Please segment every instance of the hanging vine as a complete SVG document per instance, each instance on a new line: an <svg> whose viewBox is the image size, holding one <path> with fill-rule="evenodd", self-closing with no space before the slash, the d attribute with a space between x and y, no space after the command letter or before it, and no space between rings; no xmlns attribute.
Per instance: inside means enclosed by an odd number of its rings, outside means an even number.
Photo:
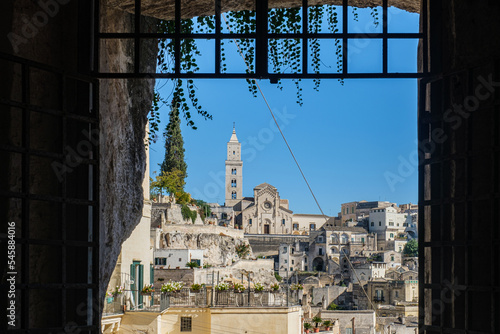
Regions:
<svg viewBox="0 0 500 334"><path fill-rule="evenodd" d="M320 54L322 46L319 39L310 39L309 44L309 50L302 50L301 40L296 38L276 38L268 40L268 53L269 65L272 73L302 73L302 52L309 52L313 73L320 73L321 65L328 66L321 62ZM191 128L196 129L192 114L193 110L205 119L213 119L211 115L202 107L196 95L196 87L192 79L174 79L172 91L167 97L161 97L157 90L154 95L151 111L149 115L151 139L155 140L159 122L159 110L170 98L172 107L178 108ZM275 8L268 11L268 32L277 34L300 33L302 28L301 8ZM255 73L255 39L241 38L236 40L230 39L221 39L221 62L220 67L222 73L227 73L228 69L227 56L228 48L232 43L244 60L246 73ZM308 32L313 33L320 33L325 19L329 31L334 34L339 32L339 21L335 6L330 5L309 6L308 15ZM245 34L256 33L256 11L244 10L236 12L230 12L223 14L223 28L234 34ZM180 41L180 68L183 73L195 73L200 70L198 63L201 52L194 39L187 38ZM181 33L189 34L196 33L213 33L215 29L215 16L205 16L192 19L181 20ZM158 70L163 73L174 73L174 39L159 39ZM342 73L343 68L342 39L336 38L333 45L336 57L336 73ZM175 32L175 21L160 21L158 32L171 34ZM303 103L300 79L291 79L296 88L296 101L301 107ZM257 96L257 87L254 80L246 79L249 91L253 96ZM379 14L377 8L373 8L371 15L377 27L379 20ZM354 6L352 10L354 21L359 21L358 9ZM314 90L319 91L320 79L314 79ZM282 91L283 85L279 78L277 86ZM340 83L344 84L343 79L339 79Z"/></svg>

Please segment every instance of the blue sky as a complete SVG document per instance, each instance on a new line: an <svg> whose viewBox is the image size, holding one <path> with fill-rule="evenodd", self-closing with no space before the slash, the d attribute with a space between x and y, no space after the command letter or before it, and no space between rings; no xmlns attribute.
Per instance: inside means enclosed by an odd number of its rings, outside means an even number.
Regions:
<svg viewBox="0 0 500 334"><path fill-rule="evenodd" d="M258 81L277 118L325 214L336 215L340 210L340 203L358 200L386 200L400 203L417 202L417 169L411 162L416 150L417 108L417 83L415 79L382 80L378 79L346 80L343 86L337 80L322 80L319 92L313 91L313 80L302 80L303 106L297 105L295 86L291 81L284 81L283 91L266 80ZM266 181L276 187L282 198L289 200L291 210L297 213L320 213L283 140L279 134L262 97L252 97L244 80L197 80L196 85L198 98L206 110L214 116L209 122L195 116L197 131L182 125L188 171L185 190L191 193L194 198L224 204L224 165L227 144L235 121L238 139L242 144L243 172L243 196L253 196L253 187ZM417 62L417 41L394 41L389 46L389 71L415 71ZM378 71L381 48L375 40L368 43L361 43L350 57L352 71ZM418 32L418 15L390 8L389 13L389 31ZM377 29L370 18L370 10L358 9L359 22L350 22L349 29L361 32ZM150 150L150 171L157 171L164 155L162 138ZM161 129L165 127L168 120L168 109L163 109ZM166 96L171 87L167 83L164 88Z"/></svg>

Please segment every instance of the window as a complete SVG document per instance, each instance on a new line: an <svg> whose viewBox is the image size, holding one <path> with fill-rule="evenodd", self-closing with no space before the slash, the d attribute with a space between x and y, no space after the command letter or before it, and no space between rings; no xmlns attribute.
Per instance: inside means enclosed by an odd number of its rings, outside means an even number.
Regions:
<svg viewBox="0 0 500 334"><path fill-rule="evenodd" d="M237 173L236 169L234 167L231 172L232 175L236 175Z"/></svg>
<svg viewBox="0 0 500 334"><path fill-rule="evenodd" d="M166 265L166 258L155 258L155 265Z"/></svg>
<svg viewBox="0 0 500 334"><path fill-rule="evenodd" d="M389 222L389 226L394 226L394 222Z"/></svg>
<svg viewBox="0 0 500 334"><path fill-rule="evenodd" d="M182 260L182 258L179 258L179 262L183 261Z"/></svg>
<svg viewBox="0 0 500 334"><path fill-rule="evenodd" d="M285 225L286 221L285 219L282 219L282 225Z"/></svg>
<svg viewBox="0 0 500 334"><path fill-rule="evenodd" d="M293 248L291 248L291 254L294 254L295 249ZM293 262L293 261L292 260L292 262Z"/></svg>
<svg viewBox="0 0 500 334"><path fill-rule="evenodd" d="M351 213L354 213L354 207L351 207Z"/></svg>
<svg viewBox="0 0 500 334"><path fill-rule="evenodd" d="M183 332L191 332L192 330L192 317L181 317L181 327L180 331Z"/></svg>
<svg viewBox="0 0 500 334"><path fill-rule="evenodd" d="M395 291L395 298L398 298L399 296L399 292L397 291Z"/></svg>
<svg viewBox="0 0 500 334"><path fill-rule="evenodd" d="M379 226L381 226L381 221L379 221Z"/></svg>
<svg viewBox="0 0 500 334"><path fill-rule="evenodd" d="M231 187L236 187L237 185L237 183L235 179L234 178L231 182Z"/></svg>
<svg viewBox="0 0 500 334"><path fill-rule="evenodd" d="M293 271L293 267L290 267L290 271Z"/></svg>
<svg viewBox="0 0 500 334"><path fill-rule="evenodd" d="M318 236L318 242L322 243L323 241L323 237L322 236Z"/></svg>
<svg viewBox="0 0 500 334"><path fill-rule="evenodd" d="M316 224L312 223L310 223L310 230L313 231L316 229Z"/></svg>
<svg viewBox="0 0 500 334"><path fill-rule="evenodd" d="M391 256L391 261L394 261L394 256Z"/></svg>
<svg viewBox="0 0 500 334"><path fill-rule="evenodd" d="M284 261L285 265L287 262L286 258Z"/></svg>
<svg viewBox="0 0 500 334"><path fill-rule="evenodd" d="M287 247L283 247L283 253L287 253ZM286 259L285 262L286 264Z"/></svg>
<svg viewBox="0 0 500 334"><path fill-rule="evenodd" d="M371 226L374 226L374 222L371 222Z"/></svg>
<svg viewBox="0 0 500 334"><path fill-rule="evenodd" d="M294 264L294 260L291 260L291 264L293 265Z"/></svg>
<svg viewBox="0 0 500 334"><path fill-rule="evenodd" d="M353 236L351 239L351 242L354 242L355 240L355 238Z"/></svg>
<svg viewBox="0 0 500 334"><path fill-rule="evenodd" d="M299 228L299 224L298 223L294 223L293 226L293 230L298 230Z"/></svg>
<svg viewBox="0 0 500 334"><path fill-rule="evenodd" d="M233 191L231 197L233 199L237 199L237 195L235 191Z"/></svg>
<svg viewBox="0 0 500 334"><path fill-rule="evenodd" d="M390 238L393 238L394 236L394 234L392 233L390 233Z"/></svg>
<svg viewBox="0 0 500 334"><path fill-rule="evenodd" d="M323 249L320 247L318 250L318 254L321 255L323 255Z"/></svg>
<svg viewBox="0 0 500 334"><path fill-rule="evenodd" d="M252 225L252 219L249 219L248 222L249 225Z"/></svg>
<svg viewBox="0 0 500 334"><path fill-rule="evenodd" d="M363 237L362 236L361 241L364 245L365 241L365 238Z"/></svg>
<svg viewBox="0 0 500 334"><path fill-rule="evenodd" d="M308 269L307 264L304 268L305 271L309 270Z"/></svg>
<svg viewBox="0 0 500 334"><path fill-rule="evenodd" d="M397 224L398 228L400 226L398 222Z"/></svg>
<svg viewBox="0 0 500 334"><path fill-rule="evenodd" d="M304 263L307 263L307 257L304 258ZM306 270L307 270L307 269L306 268Z"/></svg>
<svg viewBox="0 0 500 334"><path fill-rule="evenodd" d="M235 151L233 151L233 155L235 155Z"/></svg>

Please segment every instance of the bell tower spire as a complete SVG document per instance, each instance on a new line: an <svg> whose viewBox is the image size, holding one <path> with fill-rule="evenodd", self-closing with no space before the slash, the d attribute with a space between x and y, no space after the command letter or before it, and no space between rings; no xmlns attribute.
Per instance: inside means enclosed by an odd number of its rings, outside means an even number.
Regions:
<svg viewBox="0 0 500 334"><path fill-rule="evenodd" d="M241 144L238 140L235 129L235 124L233 121L233 130L229 141L227 144L227 157L225 163L226 168L225 179L225 206L233 206L242 200L242 166L243 164L241 158Z"/></svg>

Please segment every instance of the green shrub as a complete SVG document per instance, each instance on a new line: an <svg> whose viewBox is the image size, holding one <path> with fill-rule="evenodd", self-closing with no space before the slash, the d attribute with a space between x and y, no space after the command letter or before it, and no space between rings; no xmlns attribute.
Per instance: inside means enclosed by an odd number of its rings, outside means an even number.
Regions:
<svg viewBox="0 0 500 334"><path fill-rule="evenodd" d="M276 272L274 274L277 281L280 282L282 281L282 277Z"/></svg>

